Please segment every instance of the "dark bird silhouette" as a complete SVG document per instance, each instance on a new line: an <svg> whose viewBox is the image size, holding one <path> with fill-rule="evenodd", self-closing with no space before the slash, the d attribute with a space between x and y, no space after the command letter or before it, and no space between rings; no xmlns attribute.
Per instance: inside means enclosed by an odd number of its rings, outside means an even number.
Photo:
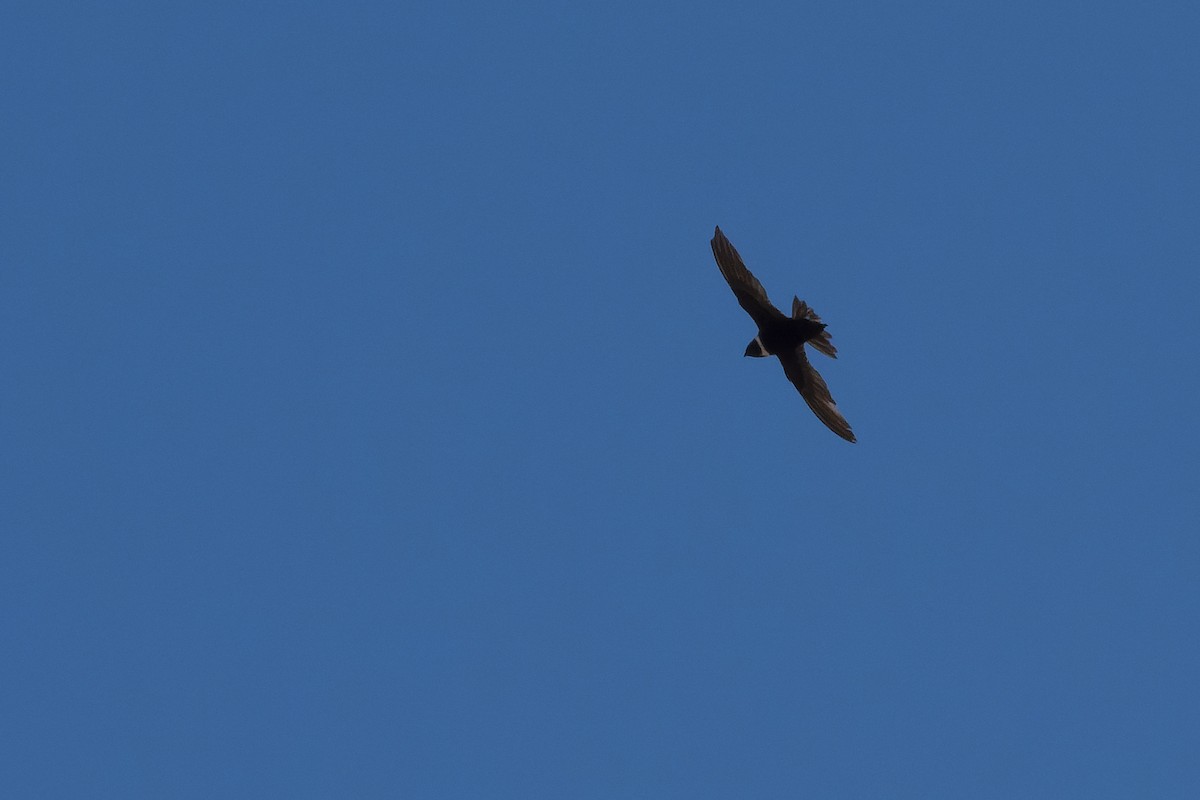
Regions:
<svg viewBox="0 0 1200 800"><path fill-rule="evenodd" d="M735 248L717 226L711 245L719 269L733 291L739 303L758 326L758 333L746 348L745 356L758 357L775 356L779 358L786 375L818 418L833 432L850 442L856 441L850 426L838 410L825 382L809 362L804 347L806 343L825 355L835 358L837 353L824 324L816 313L797 297L793 298L792 317L788 317L771 304L761 284L746 267Z"/></svg>

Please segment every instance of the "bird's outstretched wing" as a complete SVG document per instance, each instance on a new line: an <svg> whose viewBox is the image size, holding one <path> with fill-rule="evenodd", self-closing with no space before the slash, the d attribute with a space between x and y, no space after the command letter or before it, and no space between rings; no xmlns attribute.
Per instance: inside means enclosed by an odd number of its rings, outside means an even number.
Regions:
<svg viewBox="0 0 1200 800"><path fill-rule="evenodd" d="M740 305L761 328L767 321L783 315L770 302L765 291L760 283L746 267L736 250L717 226L711 245L719 269L734 293Z"/></svg>
<svg viewBox="0 0 1200 800"><path fill-rule="evenodd" d="M826 330L822 330L819 334L806 342L817 350L830 357L837 358L837 351L831 340L830 334ZM792 318L797 319L807 319L818 323L822 321L814 310L794 295Z"/></svg>
<svg viewBox="0 0 1200 800"><path fill-rule="evenodd" d="M849 424L838 410L825 382L818 372L810 364L805 353L803 343L791 354L778 354L787 377L795 386L809 407L828 428L847 441L855 442L856 440Z"/></svg>

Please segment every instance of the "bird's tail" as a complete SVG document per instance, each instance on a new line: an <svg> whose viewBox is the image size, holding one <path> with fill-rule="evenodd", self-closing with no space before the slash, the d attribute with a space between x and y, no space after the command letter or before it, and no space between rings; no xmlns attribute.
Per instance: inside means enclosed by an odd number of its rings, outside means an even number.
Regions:
<svg viewBox="0 0 1200 800"><path fill-rule="evenodd" d="M827 330L822 330L819 334L806 342L827 356L837 358L837 351ZM805 302L794 296L792 313L793 319L807 319L820 324L821 318Z"/></svg>

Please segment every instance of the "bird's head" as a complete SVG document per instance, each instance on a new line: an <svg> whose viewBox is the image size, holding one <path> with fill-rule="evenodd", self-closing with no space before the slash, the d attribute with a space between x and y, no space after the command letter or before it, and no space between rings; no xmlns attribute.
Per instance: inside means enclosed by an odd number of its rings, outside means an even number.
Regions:
<svg viewBox="0 0 1200 800"><path fill-rule="evenodd" d="M757 335L748 345L744 353L744 357L766 357L770 355L762 344Z"/></svg>

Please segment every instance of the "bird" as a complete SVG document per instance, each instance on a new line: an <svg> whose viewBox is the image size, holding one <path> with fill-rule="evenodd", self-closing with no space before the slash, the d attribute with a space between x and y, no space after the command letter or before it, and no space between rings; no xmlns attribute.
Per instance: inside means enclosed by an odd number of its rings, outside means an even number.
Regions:
<svg viewBox="0 0 1200 800"><path fill-rule="evenodd" d="M796 296L792 299L792 317L787 317L771 303L762 285L746 267L737 251L718 226L711 241L712 250L718 267L742 307L758 326L758 333L746 348L744 356L751 357L777 356L786 376L821 422L837 435L852 443L857 441L849 424L839 411L823 378L810 363L805 352L805 343L828 357L837 358L837 351L824 324L814 310Z"/></svg>

